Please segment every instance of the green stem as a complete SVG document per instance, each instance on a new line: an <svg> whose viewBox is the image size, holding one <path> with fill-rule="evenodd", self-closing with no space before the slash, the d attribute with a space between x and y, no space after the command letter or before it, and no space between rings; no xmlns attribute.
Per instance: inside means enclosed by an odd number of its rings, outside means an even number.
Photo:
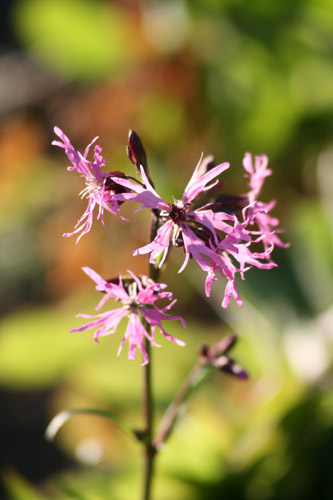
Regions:
<svg viewBox="0 0 333 500"><path fill-rule="evenodd" d="M157 234L157 231L159 227L159 218L157 217L153 214L152 217L150 231L150 241L153 241ZM160 273L160 269L157 265L149 263L149 277L156 282L158 282Z"/></svg>
<svg viewBox="0 0 333 500"><path fill-rule="evenodd" d="M154 470L154 458L156 451L153 445L153 424L154 410L153 401L151 369L151 346L149 340L145 338L145 347L150 360L148 364L144 368L144 399L143 401L145 424L144 444L145 450L145 459L144 482L144 489L143 500L150 500L151 487Z"/></svg>
<svg viewBox="0 0 333 500"><path fill-rule="evenodd" d="M143 402L145 425L144 439L143 442L145 449L145 462L144 481L143 500L150 500L151 496L151 489L154 472L154 459L157 451L153 443L153 432L154 410L152 384L152 351L150 341L145 338L145 348L149 357L149 363L144 368L144 379ZM150 235L150 242L154 239L157 233L159 222L158 218L154 215L152 217ZM149 277L157 282L159 278L160 270L157 266L149 263Z"/></svg>
<svg viewBox="0 0 333 500"><path fill-rule="evenodd" d="M154 446L158 451L165 442L171 433L177 421L178 416L182 406L190 397L207 379L215 369L212 365L198 362L192 369L180 388L175 397L170 404L165 413L161 423L156 437L154 441Z"/></svg>

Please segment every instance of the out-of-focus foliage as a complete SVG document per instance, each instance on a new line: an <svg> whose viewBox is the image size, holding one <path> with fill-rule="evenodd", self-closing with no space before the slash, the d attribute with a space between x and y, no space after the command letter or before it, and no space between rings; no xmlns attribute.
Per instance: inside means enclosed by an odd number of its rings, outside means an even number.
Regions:
<svg viewBox="0 0 333 500"><path fill-rule="evenodd" d="M141 457L137 445L100 417L76 416L62 428L54 446L44 443L43 434L49 420L63 408L88 407L110 408L136 426L141 426L141 361L128 362L126 352L115 358L122 331L94 345L91 334L69 334L68 329L78 326L77 312L93 313L97 293L80 268L85 265L110 278L131 268L135 273L147 273L145 258L132 258L132 250L148 241L148 217L127 204L121 210L128 223L111 216L106 219L110 232L96 224L76 247L74 239L62 239L62 233L71 231L86 205L77 195L83 187L79 176L66 170L67 160L62 151L51 147L53 125L61 127L80 151L98 134L109 169L134 173L124 151L129 127L139 134L147 150L151 175L160 193L167 198L181 194L202 151L214 154L218 162L231 161L223 191L229 193L246 191L241 161L245 151L268 154L274 175L266 180L263 199L277 198L275 211L291 247L273 255L280 267L270 271L249 270L239 288L246 299L242 310L233 305L225 311L221 309L221 284L214 284L212 297L207 301L203 295L203 275L194 267L177 276L183 255L173 250L164 279L178 300L176 312L186 317L189 327L184 331L175 324L172 333L188 343L184 349L162 340L163 348L154 350L153 366L158 415L162 414L184 376L195 362L198 343L218 341L222 335L237 332L241 337L233 356L250 371L251 381L243 383L217 373L192 401L158 462L155 500L229 498L249 500L332 499L333 439L332 360L333 338L333 262L332 191L333 73L332 54L333 6L329 0L306 0L269 2L237 0L146 1L127 0L5 1L0 44L0 276L0 402L1 475L9 498L16 500L68 499L137 500L140 490Z"/></svg>
<svg viewBox="0 0 333 500"><path fill-rule="evenodd" d="M18 34L33 54L47 65L66 79L78 79L87 80L98 79L127 64L129 56L129 46L126 42L131 36L131 32L120 9L114 7L110 4L85 0L51 0L47 2L40 0L26 0L18 3L13 15Z"/></svg>

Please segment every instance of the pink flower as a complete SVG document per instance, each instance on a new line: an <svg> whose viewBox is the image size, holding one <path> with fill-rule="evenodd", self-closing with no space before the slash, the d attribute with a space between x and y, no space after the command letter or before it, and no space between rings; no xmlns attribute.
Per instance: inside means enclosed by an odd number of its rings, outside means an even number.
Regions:
<svg viewBox="0 0 333 500"><path fill-rule="evenodd" d="M249 178L249 188L248 197L249 203L243 212L244 219L251 225L256 223L258 229L251 231L251 234L259 235L266 250L272 245L276 245L283 248L289 247L289 243L284 243L277 235L283 231L276 228L279 224L279 220L267 214L274 208L276 203L274 199L268 203L264 203L257 200L266 177L272 175L272 170L267 168L268 163L268 159L266 155L254 156L254 166L251 153L246 153L243 160L243 166L247 173L245 177Z"/></svg>
<svg viewBox="0 0 333 500"><path fill-rule="evenodd" d="M160 268L167 257L170 244L177 246L184 246L185 254L185 261L179 272L185 268L190 257L195 253L205 254L210 260L215 258L213 250L203 240L203 235L198 236L196 226L208 233L208 239L218 243L216 229L221 230L228 234L232 233L235 218L225 213L216 214L211 210L193 210L193 200L203 192L211 189L219 182L215 180L212 184L207 184L229 167L229 163L224 163L197 177L201 162L200 160L188 184L180 201L176 200L171 204L161 198L150 183L142 167L141 174L145 187L133 183L125 179L114 179L114 181L134 192L117 195L116 199L123 201L128 200L139 202L145 207L155 210L159 210L159 216L162 223L153 241L147 245L136 250L133 255L150 253L150 263L158 264L156 259L162 254L159 264ZM243 236L247 238L244 232Z"/></svg>
<svg viewBox="0 0 333 500"><path fill-rule="evenodd" d="M105 166L105 160L101 154L102 148L97 145L94 148L94 161L89 161L87 158L90 148L98 138L97 136L87 147L83 155L79 152L75 150L68 138L58 127L54 128L55 133L62 141L54 141L51 143L64 149L73 166L68 167L68 171L75 170L85 178L86 187L82 190L80 194L82 198L88 197L88 206L86 210L75 226L75 230L71 233L66 233L62 236L68 237L80 232L80 234L77 239L77 243L83 235L89 232L92 226L94 210L98 207L97 219L106 227L104 221L104 212L105 210L114 215L119 211L119 204L114 197L115 193L123 192L119 189L119 185L112 181L112 177L127 177L121 172L102 173L101 169Z"/></svg>
<svg viewBox="0 0 333 500"><path fill-rule="evenodd" d="M116 182L132 192L116 195L118 201L130 200L138 202L154 211L161 223L156 236L149 244L134 251L134 255L150 253L150 263L157 264L161 267L167 256L170 245L184 247L185 259L179 273L185 268L190 258L194 259L207 274L205 292L209 297L212 282L217 281L216 274L227 280L222 306L226 308L232 295L239 305L243 305L237 290L236 277L238 273L244 280L244 272L255 266L261 269L271 269L277 265L270 258L274 245L285 246L276 234L277 219L271 217L266 213L274 206L274 202L263 203L256 200L262 187L265 178L272 173L267 167L268 159L264 156L255 158L255 166L253 167L251 154L247 153L244 159L244 166L250 179L250 192L245 195L221 195L201 207L199 203L204 192L211 194L221 187L221 183L215 178L230 166L227 162L213 168L210 161L199 162L188 184L180 201L176 200L171 204L162 199L154 189L142 168L141 174L145 187L133 183L125 179L117 179ZM261 242L264 247L264 252L251 251L249 246Z"/></svg>
<svg viewBox="0 0 333 500"><path fill-rule="evenodd" d="M77 315L77 317L92 318L92 321L78 328L72 329L71 332L84 331L93 328L97 328L94 337L95 342L99 343L99 337L111 334L115 332L121 319L127 316L129 321L118 351L119 355L125 342L129 340L129 360L135 360L137 346L141 351L144 358L143 366L149 362L149 358L144 346L144 338L148 339L152 346L160 346L154 341L156 326L164 336L181 346L186 344L182 341L177 339L166 332L162 326L161 321L180 320L186 328L186 321L181 316L171 316L166 313L175 303L172 293L163 291L167 285L160 283L156 283L143 275L140 279L132 272L128 271L132 279L118 280L106 281L90 268L84 267L84 272L97 283L96 290L106 293L96 308L97 311L104 305L109 298L113 298L122 303L123 307L93 316L84 314ZM170 303L161 309L154 303L160 299L166 299ZM150 325L150 334L145 325Z"/></svg>
<svg viewBox="0 0 333 500"><path fill-rule="evenodd" d="M249 202L251 203L257 200L266 177L272 175L272 170L267 168L268 164L268 159L266 155L255 156L255 162L253 166L252 154L248 153L245 153L243 161L243 166L247 173L243 176L249 178L249 183L250 191L248 195L249 197Z"/></svg>

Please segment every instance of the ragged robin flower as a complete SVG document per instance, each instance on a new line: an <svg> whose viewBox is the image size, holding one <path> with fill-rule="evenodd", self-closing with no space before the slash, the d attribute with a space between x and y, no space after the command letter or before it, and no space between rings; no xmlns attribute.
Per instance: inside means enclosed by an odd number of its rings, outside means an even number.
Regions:
<svg viewBox="0 0 333 500"><path fill-rule="evenodd" d="M272 175L272 170L267 168L268 163L268 159L266 155L255 156L253 163L252 154L246 153L243 160L243 166L247 173L245 177L249 178L249 188L248 197L249 205L247 211L247 216L250 224L256 224L258 229L251 231L253 235L257 234L260 238L266 250L272 244L284 248L289 247L289 243L282 242L278 235L282 230L278 228L279 220L273 217L268 214L274 207L276 203L275 200L265 203L257 200L266 177Z"/></svg>
<svg viewBox="0 0 333 500"><path fill-rule="evenodd" d="M207 274L205 290L209 297L212 282L217 280L216 273L227 280L222 306L227 307L232 296L239 305L243 305L237 290L236 277L239 273L244 280L244 273L253 266L263 269L270 269L276 266L270 256L275 244L284 246L274 230L279 222L266 214L272 207L272 202L267 204L257 201L257 197L261 189L265 177L272 172L266 170L267 163L261 161L261 157L255 157L255 167L253 169L251 155L245 154L244 165L250 179L250 193L238 196L221 195L214 198L217 188L221 187L221 182L216 178L230 166L227 162L214 167L210 158L199 162L180 200L169 203L158 195L147 176L145 170L141 167L141 175L144 185L135 184L127 179L113 179L122 186L127 188L128 192L114 196L119 201L131 200L141 203L143 207L150 208L159 219L160 226L153 241L135 251L134 255L150 253L150 263L162 266L168 254L170 246L183 247L185 254L185 260L179 271L180 273L186 266L190 258L194 259ZM250 245L263 242L263 251L250 250ZM211 201L205 204L201 203L204 194L211 196Z"/></svg>
<svg viewBox="0 0 333 500"><path fill-rule="evenodd" d="M121 193L127 190L112 180L114 178L126 178L125 174L118 171L108 172L102 172L102 169L105 165L105 160L101 153L102 149L99 145L95 145L94 150L94 160L90 161L87 157L91 147L99 137L96 137L87 147L83 155L79 152L75 150L67 136L56 126L53 131L62 141L55 140L51 143L64 149L72 165L68 167L68 171L75 170L85 179L86 187L82 190L80 194L82 198L88 198L88 207L82 216L78 221L73 232L62 235L68 237L74 234L80 233L77 239L77 243L82 236L88 233L92 226L95 207L97 210L97 219L101 220L102 224L106 227L104 221L104 212L106 211L114 215L118 214L119 208L119 202L113 197L117 193Z"/></svg>
<svg viewBox="0 0 333 500"><path fill-rule="evenodd" d="M144 345L144 338L148 339L152 346L160 346L155 341L155 334L156 326L160 330L163 336L181 346L185 346L185 343L166 332L162 325L162 321L180 320L185 328L187 323L181 316L169 316L167 313L176 302L171 292L163 291L168 285L161 283L156 283L152 280L144 276L138 277L129 270L130 279L125 279L105 280L89 267L83 267L84 272L97 283L96 290L104 292L104 296L96 308L97 311L104 305L109 298L113 298L122 304L122 307L96 315L80 314L76 316L94 320L82 326L71 330L71 332L79 332L95 328L94 341L99 344L99 337L115 333L122 318L128 317L127 327L118 351L118 355L127 339L129 343L129 350L128 359L134 360L137 347L142 352L144 360L142 365L146 365L150 361ZM160 309L155 302L163 298L170 303Z"/></svg>

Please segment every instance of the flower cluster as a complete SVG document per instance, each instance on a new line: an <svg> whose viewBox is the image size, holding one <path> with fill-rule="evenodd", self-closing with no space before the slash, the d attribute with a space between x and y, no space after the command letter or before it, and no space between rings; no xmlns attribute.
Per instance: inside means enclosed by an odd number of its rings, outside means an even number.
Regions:
<svg viewBox="0 0 333 500"><path fill-rule="evenodd" d="M76 316L93 319L94 320L80 327L71 330L71 332L79 332L94 328L96 328L94 339L97 344L100 337L114 333L123 318L128 317L128 322L126 330L118 351L119 355L125 342L129 340L129 350L128 359L134 360L137 346L142 353L144 359L143 366L150 361L144 345L144 338L148 339L151 345L161 347L154 341L156 326L160 329L163 336L183 347L184 342L167 333L162 326L162 321L180 320L186 328L186 321L181 316L171 316L167 314L176 301L171 292L162 291L168 286L162 283L156 283L152 280L144 276L138 277L131 271L127 271L132 279L123 280L121 276L115 280L106 281L90 268L84 267L84 272L97 283L96 290L104 292L104 296L96 308L97 311L104 305L109 298L113 298L122 303L122 307L96 315L80 314ZM156 304L156 300L166 299L169 303L165 307L159 308ZM144 324L149 325L150 333Z"/></svg>
<svg viewBox="0 0 333 500"><path fill-rule="evenodd" d="M184 248L185 260L178 272L183 271L192 257L206 274L207 272L205 291L209 297L212 283L217 280L216 273L227 280L222 306L227 307L233 295L238 305L242 305L242 301L238 293L236 281L237 272L244 280L244 272L254 266L263 269L270 269L276 266L270 256L275 244L279 246L285 246L278 237L275 231L278 221L267 214L273 207L275 202L263 203L256 200L266 176L270 175L271 171L267 169L267 156L256 156L254 167L251 155L247 153L244 159L244 166L250 179L249 186L250 190L248 194L239 196L218 196L204 206L201 202L204 192L213 193L220 184L216 178L230 166L227 162L212 168L210 161L199 162L180 200L169 203L160 197L149 180L143 167L141 167L141 175L144 186L127 179L113 179L128 191L114 197L119 201L135 201L156 213L161 223L156 236L149 244L134 251L134 255L150 253L150 263L162 266L167 256L171 245ZM250 245L263 241L263 251L250 251Z"/></svg>
<svg viewBox="0 0 333 500"><path fill-rule="evenodd" d="M280 221L276 218L272 217L268 214L274 207L276 203L275 200L265 203L257 200L266 177L272 175L272 170L267 168L268 162L267 156L263 155L255 157L255 164L253 165L252 155L246 153L243 160L243 166L247 173L245 177L249 178L248 207L248 218L250 224L256 223L258 227L257 232L253 231L252 234L257 234L263 243L265 250L271 246L276 245L283 248L287 248L290 243L283 243L277 235L283 231L277 228Z"/></svg>
<svg viewBox="0 0 333 500"><path fill-rule="evenodd" d="M127 149L127 155L139 174L140 181L119 171L102 172L106 162L101 153L101 147L95 144L93 161L88 160L88 154L97 137L89 144L83 155L74 149L67 136L57 127L55 132L61 140L52 143L63 148L72 164L68 169L77 171L85 180L86 186L80 194L88 199L88 207L77 223L73 232L63 235L68 236L79 233L78 240L91 229L95 208L97 208L97 218L104 224L104 211L117 216L122 203L130 201L139 203L141 208L149 209L155 222L156 232L148 244L133 251L135 255L149 254L149 263L160 268L165 262L171 246L181 248L185 257L179 273L185 269L190 260L194 260L206 274L205 291L209 297L213 282L221 278L226 281L222 306L227 308L232 296L240 307L242 302L237 289L236 277L245 278L245 272L254 266L261 269L272 269L276 265L270 256L275 246L288 247L279 237L278 220L269 214L275 204L274 200L266 203L258 199L266 177L273 173L268 167L268 159L264 155L252 157L250 153L245 153L243 165L248 183L248 192L239 195L221 194L222 183L218 177L230 167L226 162L215 167L213 157L201 158L194 171L180 200L166 201L157 192L149 175L146 154L139 138L135 132L130 131ZM138 277L129 272L133 279L125 282L121 278L116 282L106 281L88 267L83 270L97 283L97 289L106 294L96 309L101 307L110 296L123 303L121 308L94 316L80 315L94 320L71 331L81 331L96 327L95 340L115 331L121 319L128 315L129 320L125 335L120 345L119 353L125 341L129 340L129 359L134 359L137 346L142 351L145 365L148 361L148 355L144 346L144 337L155 346L154 334L156 325L165 337L179 344L184 344L164 331L161 320L179 319L185 324L182 318L165 314L175 304L171 293L161 291L167 286L142 277ZM169 300L169 305L159 309L154 302L162 298Z"/></svg>

